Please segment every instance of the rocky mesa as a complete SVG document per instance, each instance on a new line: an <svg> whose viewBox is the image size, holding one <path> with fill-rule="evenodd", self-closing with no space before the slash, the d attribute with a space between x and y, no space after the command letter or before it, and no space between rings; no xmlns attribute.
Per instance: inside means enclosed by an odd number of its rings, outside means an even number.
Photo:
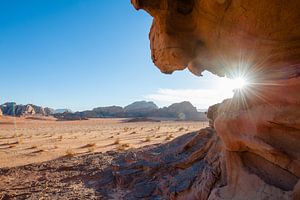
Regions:
<svg viewBox="0 0 300 200"><path fill-rule="evenodd" d="M20 117L21 116L37 115L44 116L49 116L53 114L54 112L54 110L50 108L43 108L43 107L31 104L24 105L18 104L14 102L8 102L1 105L0 106L1 113L4 115Z"/></svg>
<svg viewBox="0 0 300 200"><path fill-rule="evenodd" d="M136 101L124 107L118 106L98 107L91 110L84 111L80 112L70 113L72 112L55 113L54 116L60 120L78 120L90 118L156 118L178 120L186 120L205 121L207 120L206 116L204 112L198 112L196 108L191 103L186 101L178 103L175 103L167 107L160 108L154 103L150 101L149 102L145 101Z"/></svg>

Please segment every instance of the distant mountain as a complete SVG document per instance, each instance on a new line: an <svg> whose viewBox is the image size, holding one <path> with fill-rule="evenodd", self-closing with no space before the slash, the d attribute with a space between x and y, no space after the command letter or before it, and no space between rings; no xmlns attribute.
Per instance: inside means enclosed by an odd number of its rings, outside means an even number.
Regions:
<svg viewBox="0 0 300 200"><path fill-rule="evenodd" d="M53 115L55 111L54 109L48 107L44 108L44 109L46 116Z"/></svg>
<svg viewBox="0 0 300 200"><path fill-rule="evenodd" d="M60 113L69 112L67 113L72 113L72 110L68 109L55 109L53 113L55 114Z"/></svg>
<svg viewBox="0 0 300 200"><path fill-rule="evenodd" d="M1 113L4 115L13 116L20 116L33 115L48 116L53 114L52 109L48 108L44 109L43 107L31 104L24 105L20 104L19 105L14 102L8 102L1 105L0 106Z"/></svg>
<svg viewBox="0 0 300 200"><path fill-rule="evenodd" d="M94 113L96 113L96 116L99 117L122 117L124 114L124 109L122 107L118 106L109 106L107 107L101 107L95 108L91 111Z"/></svg>
<svg viewBox="0 0 300 200"><path fill-rule="evenodd" d="M97 118L106 118L110 117L121 118L170 118L177 120L207 120L205 113L197 111L196 107L194 107L191 103L186 101L179 103L172 104L168 107L160 108L152 102L141 101L137 101L124 107L116 106L100 107L85 111L72 113L68 112L54 114L55 117L61 120L72 120L76 119Z"/></svg>
<svg viewBox="0 0 300 200"><path fill-rule="evenodd" d="M196 111L198 110L193 106L190 102L186 101L179 103L175 103L167 107L161 108L158 110L154 112L150 113L150 116L158 117L173 118L180 120L206 120L206 116L205 113Z"/></svg>
<svg viewBox="0 0 300 200"><path fill-rule="evenodd" d="M59 120L64 121L80 120L86 120L89 118L87 117L81 112L77 112L73 113L69 112L64 112L62 113L55 113L53 116Z"/></svg>
<svg viewBox="0 0 300 200"><path fill-rule="evenodd" d="M33 115L46 116L53 116L60 120L84 120L90 118L165 118L179 120L207 120L206 116L204 112L199 112L190 102L186 101L179 103L175 103L167 107L159 108L156 104L152 102L142 101L138 101L123 107L118 106L98 107L93 109L80 112L73 112L69 109L54 109L46 107L46 108L39 106L31 104L23 105L19 105L14 102L8 102L0 105L0 115L18 116L29 116Z"/></svg>
<svg viewBox="0 0 300 200"><path fill-rule="evenodd" d="M127 112L147 112L155 110L159 109L158 108L158 106L154 103L150 101L151 102L142 101L139 101L135 102L126 106L125 108L124 106L124 111Z"/></svg>
<svg viewBox="0 0 300 200"><path fill-rule="evenodd" d="M197 109L198 112L207 112L209 110L207 109Z"/></svg>
<svg viewBox="0 0 300 200"><path fill-rule="evenodd" d="M124 108L125 116L128 117L144 117L148 115L148 114L153 112L159 109L157 105L152 102L141 101L137 101L125 107Z"/></svg>

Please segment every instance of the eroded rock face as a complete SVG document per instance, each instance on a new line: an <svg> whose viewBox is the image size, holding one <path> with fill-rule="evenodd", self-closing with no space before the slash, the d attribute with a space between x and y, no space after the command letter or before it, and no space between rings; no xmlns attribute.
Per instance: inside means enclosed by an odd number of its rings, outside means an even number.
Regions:
<svg viewBox="0 0 300 200"><path fill-rule="evenodd" d="M191 199L300 199L300 96L300 25L300 1L296 0L285 1L281 0L268 1L250 0L131 0L136 9L145 9L154 19L150 34L152 57L154 64L160 68L162 72L167 73L187 68L196 75L201 75L202 70L208 70L220 76L226 75L231 77L240 76L246 77L250 83L246 88L236 91L233 98L211 108L208 112L208 116L211 120L211 127L214 127L222 143L222 150L227 170L220 172L227 177L226 185L216 186L210 191L208 196L199 196ZM200 183L190 187L192 188L203 189Z"/></svg>
<svg viewBox="0 0 300 200"><path fill-rule="evenodd" d="M53 114L53 109L47 108L43 108L43 107L31 104L24 105L20 104L16 104L15 102L8 102L1 105L0 104L0 108L2 111L3 115L14 116L19 116L36 115L45 116L49 116Z"/></svg>
<svg viewBox="0 0 300 200"><path fill-rule="evenodd" d="M281 0L268 1L252 0L183 0L131 0L136 9L144 9L154 18L150 33L150 38L153 62L160 68L162 72L168 73L188 67L195 74L200 75L203 70L207 70L215 73L219 75L231 74L233 68L260 69L263 65L263 70L261 75L266 76L266 72L268 68L277 69L282 73L282 69L299 63L299 48L300 44L299 37L300 28L298 25L300 18L299 7L300 9L300 2L296 0L292 0L288 2ZM289 73L296 73L296 69L292 70L290 69ZM246 66L240 66L241 62Z"/></svg>

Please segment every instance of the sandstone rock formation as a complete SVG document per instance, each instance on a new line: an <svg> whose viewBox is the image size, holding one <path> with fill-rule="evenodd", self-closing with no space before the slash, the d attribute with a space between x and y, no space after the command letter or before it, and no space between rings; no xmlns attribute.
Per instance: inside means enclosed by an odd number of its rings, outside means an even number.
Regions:
<svg viewBox="0 0 300 200"><path fill-rule="evenodd" d="M101 107L95 108L91 111L96 114L95 115L95 116L100 117L119 117L117 116L122 117L124 115L124 111L123 107L117 106L109 106L107 107Z"/></svg>
<svg viewBox="0 0 300 200"><path fill-rule="evenodd" d="M47 107L45 107L44 110L46 116L50 116L53 115L55 110L51 108Z"/></svg>
<svg viewBox="0 0 300 200"><path fill-rule="evenodd" d="M202 112L198 112L196 108L190 102L186 102L176 103L164 108L158 108L157 105L152 102L141 101L137 101L124 107L116 106L98 107L91 110L87 110L85 111L72 113L72 112L55 113L54 116L61 120L74 120L88 118L142 118L135 121L141 121L150 120L148 118L162 118L180 120L192 120L205 121L207 120L206 115Z"/></svg>
<svg viewBox="0 0 300 200"><path fill-rule="evenodd" d="M55 109L54 112L54 114L61 113L68 112L72 113L72 110L68 109Z"/></svg>
<svg viewBox="0 0 300 200"><path fill-rule="evenodd" d="M195 107L189 102L185 101L180 103L175 103L171 105L168 107L168 111L172 113L176 113L179 119L185 120L186 119L197 119L198 112L196 107Z"/></svg>
<svg viewBox="0 0 300 200"><path fill-rule="evenodd" d="M88 118L81 113L79 112L72 113L70 112L65 112L63 113L58 113L54 114L54 117L58 119L56 120L63 121L67 121L82 120L88 120Z"/></svg>
<svg viewBox="0 0 300 200"><path fill-rule="evenodd" d="M153 111L158 110L158 109L157 105L152 102L140 101L138 101L124 107L124 111L125 113L129 113L132 117L138 117L144 114L146 114Z"/></svg>
<svg viewBox="0 0 300 200"><path fill-rule="evenodd" d="M44 116L46 116L46 113L43 107L34 105L32 104L28 104L34 109L35 113L36 114Z"/></svg>
<svg viewBox="0 0 300 200"><path fill-rule="evenodd" d="M12 102L8 102L6 103L5 103L1 105L0 106L1 109L4 115L8 115L13 116L15 115L15 109L17 105L16 103Z"/></svg>
<svg viewBox="0 0 300 200"><path fill-rule="evenodd" d="M299 91L300 87L300 1L296 0L287 1L283 0L265 1L255 0L131 0L136 9L143 9L153 16L153 22L150 33L150 42L153 62L163 73L170 73L187 68L196 75L200 75L204 69L221 76L237 77L242 76L248 80L250 84L246 88L236 91L234 97L210 109L208 114L211 119L211 125L215 128L222 145L220 149L221 156L217 158L227 166L220 170L221 177L226 177L226 182L208 187L204 186L208 180L213 182L214 176L191 185L185 190L198 195L181 198L181 194L174 195L171 199L296 199L300 199L300 95ZM205 195L200 191L207 191Z"/></svg>
<svg viewBox="0 0 300 200"><path fill-rule="evenodd" d="M150 113L149 116L158 117L171 118L179 120L192 120L205 121L208 119L207 118L204 112L198 112L196 108L190 102L186 101L183 102L177 103L176 103L169 105L171 106L161 108Z"/></svg>
<svg viewBox="0 0 300 200"><path fill-rule="evenodd" d="M28 115L32 115L36 114L35 110L32 105L17 105L14 112L16 113L14 114L15 116Z"/></svg>
<svg viewBox="0 0 300 200"><path fill-rule="evenodd" d="M3 115L14 116L18 116L16 117L30 115L49 116L53 114L53 109L48 108L44 109L43 107L31 104L24 105L18 104L14 102L8 102L1 105L0 104L0 108L2 111Z"/></svg>

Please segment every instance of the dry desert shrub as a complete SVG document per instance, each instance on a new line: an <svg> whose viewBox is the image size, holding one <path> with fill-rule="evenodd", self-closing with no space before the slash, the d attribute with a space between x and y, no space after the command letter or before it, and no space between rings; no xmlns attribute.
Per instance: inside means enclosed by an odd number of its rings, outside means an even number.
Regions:
<svg viewBox="0 0 300 200"><path fill-rule="evenodd" d="M122 144L122 146L126 147L126 148L130 146L128 143L124 143L126 144Z"/></svg>
<svg viewBox="0 0 300 200"><path fill-rule="evenodd" d="M127 143L124 144L119 144L117 148L118 151L123 151L127 148L131 146Z"/></svg>
<svg viewBox="0 0 300 200"><path fill-rule="evenodd" d="M150 136L147 136L144 141L145 142L150 142L151 140Z"/></svg>
<svg viewBox="0 0 300 200"><path fill-rule="evenodd" d="M156 138L161 138L161 136L159 135L157 135Z"/></svg>
<svg viewBox="0 0 300 200"><path fill-rule="evenodd" d="M117 137L113 144L116 145L116 144L120 144L120 139L118 138Z"/></svg>
<svg viewBox="0 0 300 200"><path fill-rule="evenodd" d="M63 139L63 136L61 135L56 139L60 141Z"/></svg>
<svg viewBox="0 0 300 200"><path fill-rule="evenodd" d="M136 132L134 131L129 134L131 135L136 134Z"/></svg>
<svg viewBox="0 0 300 200"><path fill-rule="evenodd" d="M183 131L184 129L185 128L181 127L177 130L179 131Z"/></svg>
<svg viewBox="0 0 300 200"><path fill-rule="evenodd" d="M171 134L169 134L166 138L165 140L171 140L174 136Z"/></svg>
<svg viewBox="0 0 300 200"><path fill-rule="evenodd" d="M128 127L124 127L124 132L126 132L130 129Z"/></svg>
<svg viewBox="0 0 300 200"><path fill-rule="evenodd" d="M96 147L96 143L90 143L84 146L87 148L94 147Z"/></svg>
<svg viewBox="0 0 300 200"><path fill-rule="evenodd" d="M44 152L46 151L42 149L38 149L40 150L37 150L31 153L35 153L35 154Z"/></svg>
<svg viewBox="0 0 300 200"><path fill-rule="evenodd" d="M88 147L88 151L90 152L94 152L96 150L96 146L90 146L92 147Z"/></svg>
<svg viewBox="0 0 300 200"><path fill-rule="evenodd" d="M75 154L74 150L73 150L70 148L68 148L65 153L66 153L66 156L71 157L73 157Z"/></svg>
<svg viewBox="0 0 300 200"><path fill-rule="evenodd" d="M23 139L21 138L17 138L17 142L16 140L15 144L22 144L23 143Z"/></svg>

